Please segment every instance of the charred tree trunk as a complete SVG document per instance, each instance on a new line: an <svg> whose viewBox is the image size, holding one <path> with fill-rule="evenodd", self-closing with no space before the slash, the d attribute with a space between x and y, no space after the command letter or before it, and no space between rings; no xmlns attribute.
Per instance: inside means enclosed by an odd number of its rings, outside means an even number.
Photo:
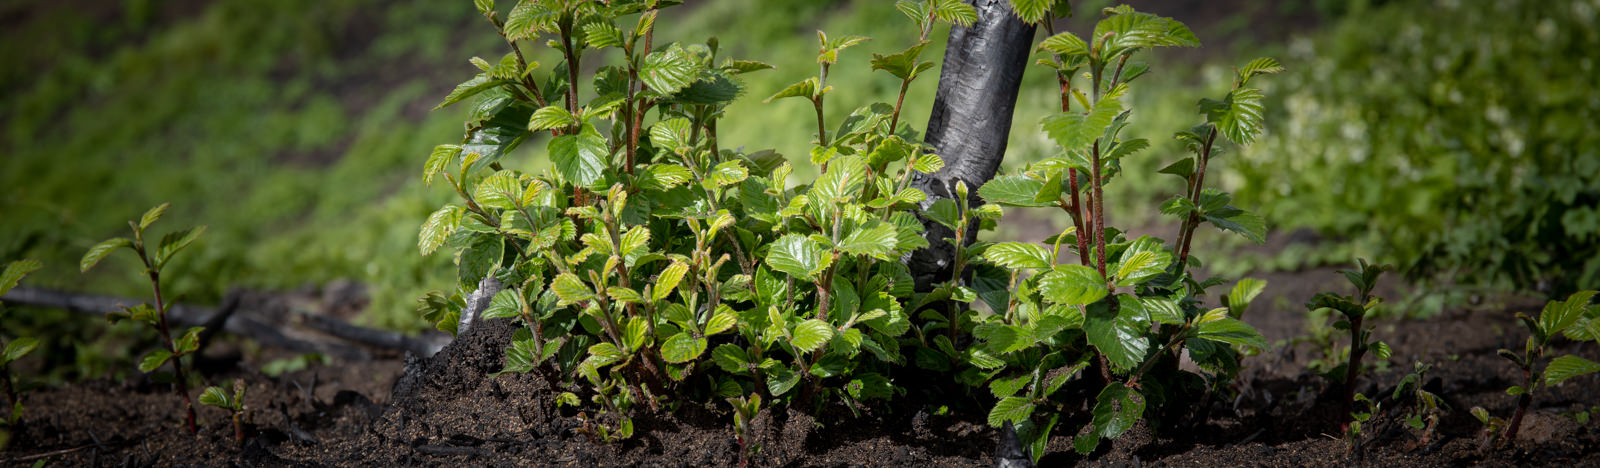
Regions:
<svg viewBox="0 0 1600 468"><path fill-rule="evenodd" d="M983 203L976 195L978 187L994 177L1003 158L1021 81L1032 44L1034 26L1023 22L1011 12L1008 2L1000 0L966 0L978 10L978 20L970 27L952 26L925 139L945 161L945 167L931 176L918 175L913 185L929 195L922 208L927 209L935 200L953 198L957 180L967 184L972 207ZM923 219L930 247L912 253L905 260L920 290L927 290L933 284L950 277L955 257L955 247L942 239L954 237L953 231L935 222ZM964 241L969 244L976 240L976 228L970 229Z"/></svg>

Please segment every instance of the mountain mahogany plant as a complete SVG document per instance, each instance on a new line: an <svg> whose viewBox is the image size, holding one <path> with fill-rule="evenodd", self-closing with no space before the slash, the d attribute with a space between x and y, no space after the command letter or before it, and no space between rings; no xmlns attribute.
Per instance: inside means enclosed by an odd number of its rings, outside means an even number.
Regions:
<svg viewBox="0 0 1600 468"><path fill-rule="evenodd" d="M1121 138L1132 112L1122 103L1131 83L1151 68L1132 59L1142 49L1200 44L1183 23L1124 7L1108 8L1087 41L1069 32L1053 32L1055 16L1067 14L1060 1L1012 1L1019 18L1044 27L1051 35L1040 43L1038 64L1052 70L1058 79L1061 114L1044 118L1041 129L1060 146L1057 155L988 182L977 191L987 201L1006 206L1062 209L1075 224L1042 244L1012 242L972 246L984 262L997 268L978 268L972 284L991 312L967 312L960 321L969 322L985 359L968 361L981 371L998 402L989 413L990 425L1018 423L1037 456L1060 414L1079 404L1051 397L1081 370L1093 367L1103 383L1092 409L1092 420L1076 431L1075 449L1089 454L1102 439L1118 437L1142 418L1168 413L1145 411L1148 406L1183 408L1214 390L1232 381L1242 355L1267 348L1264 338L1240 319L1249 301L1261 291L1264 281L1240 280L1216 309L1201 308L1200 298L1223 279L1198 280L1188 269L1201 263L1189 252L1195 231L1203 222L1263 242L1264 223L1259 217L1230 205L1228 193L1203 187L1208 163L1222 152L1219 136L1238 145L1250 143L1262 129L1262 91L1249 86L1252 77L1283 70L1273 59L1256 59L1237 71L1233 89L1221 100L1200 100L1205 122L1176 134L1192 154L1160 171L1184 179L1184 192L1163 204L1161 212L1178 217L1177 241L1170 244L1149 235L1128 241L1120 230L1105 225L1104 185L1120 173L1120 161L1148 147L1146 140ZM1180 370L1177 364L1185 352L1202 368L1201 376ZM1075 254L1076 262L1059 262L1061 248Z"/></svg>
<svg viewBox="0 0 1600 468"><path fill-rule="evenodd" d="M1100 189L1118 170L1117 160L1148 145L1117 136L1129 119L1119 100L1148 67L1127 59L1145 47L1199 44L1181 23L1124 8L1110 9L1090 45L1067 34L1052 36L1042 47L1061 81L1063 115L1046 120L1045 130L1063 146L1063 154L977 188L956 182L953 199L933 200L910 184L914 175L936 173L944 164L900 118L905 90L933 64L920 58L937 23L972 24L977 10L956 0L901 0L895 5L919 27L920 42L892 55L874 54L870 64L899 80L897 102L862 105L835 127L824 119L829 72L844 51L867 38L819 33L818 73L767 98L809 100L818 122L810 154L795 161L769 151L747 153L718 142L717 124L728 103L745 92L737 75L769 67L758 62L719 58L715 38L703 44L654 43L654 21L667 1L522 0L503 15L490 1L478 0L478 9L508 42L510 52L497 61L472 59L482 73L457 87L440 106L475 99L462 142L436 147L424 167L424 181L443 180L461 199L434 212L420 229L419 248L426 255L443 248L455 251L460 279L454 293L429 293L419 309L442 329L456 331L469 298L502 283L480 317L516 319L523 325L508 348L505 372L554 369L616 423L609 435L628 437L632 407L670 407L680 401L730 401L740 428L765 404L809 406L840 400L850 408L903 393L890 378L913 364L995 394L991 423L1020 422L1037 457L1065 404L1055 392L1084 368L1097 368L1105 384L1077 447L1084 452L1143 418L1147 399L1158 404L1227 386L1245 349L1266 348L1259 334L1238 319L1264 283L1242 280L1216 309L1201 309L1199 297L1222 280L1197 281L1189 275L1188 238L1205 221L1260 241L1262 220L1228 204L1228 194L1202 188L1206 164L1218 153L1217 135L1245 144L1260 131L1260 92L1246 85L1257 74L1282 70L1270 58L1250 62L1224 101L1201 101L1206 123L1179 134L1196 154L1164 170L1186 180L1186 191L1166 211L1181 218L1180 241L1169 248L1150 236L1131 241L1104 225ZM971 232L994 228L1002 205L1057 207L1072 213L1077 225L1043 246L1019 243L963 245ZM952 277L920 292L901 259L934 241L958 245ZM521 143L541 140L551 168L535 175L510 166L506 154ZM1017 14L1046 26L1066 2L1015 2ZM537 38L563 57L545 73L522 52ZM952 229L951 238L926 240L921 217ZM616 63L584 68L585 51L608 50ZM817 180L790 182L795 163L817 165ZM1205 369L1205 378L1177 370L1185 350ZM1057 265L1061 245L1079 254L1078 264ZM1078 70L1092 70L1082 88L1073 87ZM995 204L975 204L974 191ZM968 307L981 298L988 311Z"/></svg>
<svg viewBox="0 0 1600 468"><path fill-rule="evenodd" d="M1364 325L1364 319L1381 303L1381 299L1371 295L1378 278L1383 272L1392 268L1387 265L1371 265L1363 259L1357 259L1358 270L1339 270L1356 289L1356 296L1345 296L1332 293L1317 293L1306 306L1308 310L1314 311L1325 309L1336 311L1344 317L1333 323L1334 328L1349 331L1351 344L1347 352L1347 362L1330 370L1324 375L1343 384L1343 406L1347 412L1353 412L1357 397L1366 398L1356 393L1357 381L1362 371L1362 359L1369 350L1379 359L1387 360L1392 352L1386 342L1372 340L1372 332L1375 327ZM1350 431L1360 432L1359 422L1365 418L1357 416L1357 422L1345 425L1348 437Z"/></svg>
<svg viewBox="0 0 1600 468"><path fill-rule="evenodd" d="M19 421L23 408L20 391L10 372L10 364L31 352L38 346L38 339L31 337L17 337L6 342L0 350L0 387L4 392L8 409L0 419L0 452L7 448ZM8 263L0 274L0 296L4 295L17 285L23 277L41 268L42 264L38 260L26 259ZM0 302L0 318L3 318L5 311L4 304Z"/></svg>
<svg viewBox="0 0 1600 468"><path fill-rule="evenodd" d="M440 107L475 99L462 142L437 146L424 167L425 182L442 179L461 199L433 213L420 229L419 246L424 256L442 248L455 250L460 280L455 293L430 293L419 308L442 329L455 330L470 294L491 279L503 285L480 317L514 319L523 324L507 350L505 372L527 372L549 363L606 413L619 417L607 435L629 436L628 411L639 404L654 410L678 400L735 399L737 414L753 413L761 402L819 404L830 399L853 401L887 398L897 393L885 372L905 362L897 339L911 329L905 305L917 301L908 271L897 259L927 245L915 210L926 194L908 186L913 174L937 171L943 165L900 120L899 107L877 102L857 109L832 131L822 118L828 71L843 50L867 39L820 35L819 75L783 89L769 99L804 98L817 108L818 132L811 154L794 163L771 151L745 152L720 143L716 126L727 105L745 92L738 75L771 67L762 63L721 57L714 37L703 44L657 43L653 36L659 9L679 2L650 0L523 0L503 14L489 0L477 0L478 9L506 40L511 51L496 61L472 58L481 73L454 89ZM975 10L953 0L901 1L900 5L926 35L936 23L972 22ZM898 54L874 57L872 64L909 84L932 64L918 60L926 40ZM506 154L525 142L540 141L551 168L537 174L510 167ZM562 60L546 72L523 51L538 40L559 52ZM816 165L821 175L808 183L792 184L793 163ZM616 59L598 67L582 62L589 52ZM592 80L579 78L585 69L594 69Z"/></svg>
<svg viewBox="0 0 1600 468"><path fill-rule="evenodd" d="M213 386L205 388L200 397L200 403L229 411L236 441L242 444L246 437L245 427L249 422L252 412L243 404L247 386L242 379L236 379L233 383L233 391L231 395L220 387Z"/></svg>
<svg viewBox="0 0 1600 468"><path fill-rule="evenodd" d="M1499 355L1515 363L1522 372L1524 379L1523 385L1515 385L1507 389L1506 393L1517 397L1516 409L1510 421L1505 422L1491 416L1481 407L1473 407L1470 412L1485 425L1485 438L1483 446L1515 439L1523 418L1531 404L1536 391L1541 387L1553 386L1573 377L1600 372L1600 364L1575 355L1561 355L1549 360L1541 370L1540 365L1552 351L1548 347L1557 335L1564 335L1570 340L1600 342L1600 308L1589 304L1598 291L1586 290L1573 293L1566 301L1549 301L1536 319L1519 312L1516 317L1530 333L1521 354L1503 348L1497 351Z"/></svg>
<svg viewBox="0 0 1600 468"><path fill-rule="evenodd" d="M199 346L199 334L204 327L191 327L177 336L169 325L168 313L173 303L163 296L160 280L161 270L176 254L196 240L206 229L205 225L167 233L154 248L146 242L145 230L164 214L170 204L164 203L147 211L137 222L128 221L134 235L132 239L120 237L110 239L93 246L80 261L80 270L86 273L114 250L125 247L137 254L143 265L142 274L150 280L155 305L141 304L107 315L108 321L132 320L145 323L155 328L162 341L163 347L150 352L139 361L138 368L143 372L154 372L169 361L173 370L172 374L158 373L154 375L157 381L170 381L185 404L185 424L191 433L197 433L194 405L189 392L189 382L181 358L197 350Z"/></svg>

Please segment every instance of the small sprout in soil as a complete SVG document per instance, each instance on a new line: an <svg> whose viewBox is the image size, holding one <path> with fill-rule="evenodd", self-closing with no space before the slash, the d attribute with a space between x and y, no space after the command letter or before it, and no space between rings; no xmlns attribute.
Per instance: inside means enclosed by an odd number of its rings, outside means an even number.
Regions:
<svg viewBox="0 0 1600 468"><path fill-rule="evenodd" d="M1353 402L1362 404L1360 409L1352 409L1350 416L1352 420L1345 426L1344 435L1347 446L1350 451L1359 455L1363 440L1362 430L1363 424L1369 421L1379 408L1378 404L1359 392L1353 395Z"/></svg>
<svg viewBox="0 0 1600 468"><path fill-rule="evenodd" d="M1412 404L1411 409L1406 415L1405 422L1408 427L1421 433L1418 440L1419 445L1427 445L1432 441L1443 413L1450 409L1439 396L1425 389L1425 376L1431 365L1417 361L1414 365L1414 372L1403 378L1395 390L1392 396L1395 401L1405 401L1409 399Z"/></svg>
<svg viewBox="0 0 1600 468"><path fill-rule="evenodd" d="M760 451L760 446L750 442L750 425L761 406L761 398L759 394L752 394L747 397L730 397L726 399L734 408L735 435L740 448L740 466L747 466L749 457Z"/></svg>
<svg viewBox="0 0 1600 468"><path fill-rule="evenodd" d="M1356 296L1346 296L1333 293L1318 293L1307 305L1307 309L1314 312L1324 309L1331 309L1345 316L1333 324L1335 328L1349 331L1351 344L1346 365L1331 369L1326 375L1344 383L1344 395L1343 402L1346 412L1354 414L1354 405L1357 395L1355 389L1362 370L1362 357L1370 351L1382 360L1387 360L1391 354L1389 346L1384 342L1371 340L1374 327L1365 326L1364 320L1371 311L1381 304L1381 300L1371 294L1382 272L1393 268L1387 265L1371 265L1364 259L1358 259L1358 270L1340 270L1356 289Z"/></svg>
<svg viewBox="0 0 1600 468"><path fill-rule="evenodd" d="M243 443L246 437L245 426L250 423L252 413L244 404L246 385L242 379L236 379L233 384L234 392L230 395L220 387L212 386L205 389L200 396L200 404L221 408L230 411L235 437L238 442Z"/></svg>
<svg viewBox="0 0 1600 468"><path fill-rule="evenodd" d="M156 329L164 347L146 354L140 361L138 367L142 372L153 372L170 361L173 374L156 373L156 380L170 380L185 405L185 421L190 433L197 433L194 406L188 390L189 383L181 358L198 350L200 333L204 327L191 327L175 337L167 316L173 304L164 298L160 280L161 269L179 252L196 240L207 230L205 226L171 232L164 236L153 249L146 243L145 230L164 214L170 204L164 203L147 211L137 222L128 221L134 235L132 239L121 237L113 238L93 246L80 261L80 271L86 273L109 254L119 248L125 247L137 254L143 265L142 274L149 278L154 297L154 306L142 304L109 314L107 318L112 321L132 320L149 324Z"/></svg>
<svg viewBox="0 0 1600 468"><path fill-rule="evenodd" d="M1600 364L1575 355L1561 355L1553 357L1542 369L1540 365L1551 351L1548 346L1559 334L1575 341L1600 341L1600 307L1590 307L1590 300L1596 295L1596 290L1574 292L1566 301L1549 301L1536 319L1520 312L1515 316L1530 333L1521 354L1503 348L1497 351L1499 355L1511 361L1522 371L1524 382L1506 389L1507 394L1517 396L1516 410L1509 422L1505 423L1503 432L1498 430L1497 419L1491 417L1481 408L1473 408L1473 413L1485 426L1485 438L1480 448L1488 448L1489 443L1500 444L1515 439L1522 421L1538 388L1557 385L1570 378L1600 371Z"/></svg>
<svg viewBox="0 0 1600 468"><path fill-rule="evenodd" d="M38 340L32 337L19 337L5 342L0 353L0 389L3 389L9 411L0 418L0 451L5 450L18 426L23 408L18 384L14 382L9 368L10 364L31 352L39 345ZM0 296L6 295L26 275L41 268L42 264L38 260L28 259L10 262L0 274ZM0 302L0 317L4 316L6 310Z"/></svg>

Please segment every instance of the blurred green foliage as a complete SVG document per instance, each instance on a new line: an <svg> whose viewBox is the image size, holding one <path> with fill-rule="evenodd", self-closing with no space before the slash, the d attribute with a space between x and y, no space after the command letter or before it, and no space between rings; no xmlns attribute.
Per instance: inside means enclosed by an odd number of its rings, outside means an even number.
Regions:
<svg viewBox="0 0 1600 468"><path fill-rule="evenodd" d="M1226 175L1242 206L1255 206L1281 228L1312 228L1339 243L1338 253L1372 255L1404 265L1411 276L1453 283L1532 290L1554 297L1600 282L1600 134L1593 129L1600 116L1600 80L1594 53L1600 41L1596 15L1600 2L1576 0L1478 2L1441 0L1395 4L1355 14L1321 37L1293 41L1289 49L1290 72L1269 95L1282 97L1268 109L1283 109L1273 136L1241 153L1235 172Z"/></svg>

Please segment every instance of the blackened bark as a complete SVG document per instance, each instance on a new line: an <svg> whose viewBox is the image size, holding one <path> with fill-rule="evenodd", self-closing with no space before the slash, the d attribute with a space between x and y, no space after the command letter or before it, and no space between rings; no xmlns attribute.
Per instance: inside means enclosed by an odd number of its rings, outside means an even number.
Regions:
<svg viewBox="0 0 1600 468"><path fill-rule="evenodd" d="M931 176L918 175L912 184L929 195L922 206L925 210L936 200L954 197L956 182L963 181L967 186L972 207L983 203L976 195L979 186L993 178L1004 155L1020 84L1032 44L1034 27L1023 22L1010 11L1009 3L1002 0L966 0L978 10L978 20L970 27L952 26L925 139L945 161L945 167ZM905 260L920 290L927 290L934 284L950 277L956 249L943 239L955 237L953 231L935 222L923 219L930 247L911 253ZM977 238L975 225L967 234L965 241L970 244Z"/></svg>

